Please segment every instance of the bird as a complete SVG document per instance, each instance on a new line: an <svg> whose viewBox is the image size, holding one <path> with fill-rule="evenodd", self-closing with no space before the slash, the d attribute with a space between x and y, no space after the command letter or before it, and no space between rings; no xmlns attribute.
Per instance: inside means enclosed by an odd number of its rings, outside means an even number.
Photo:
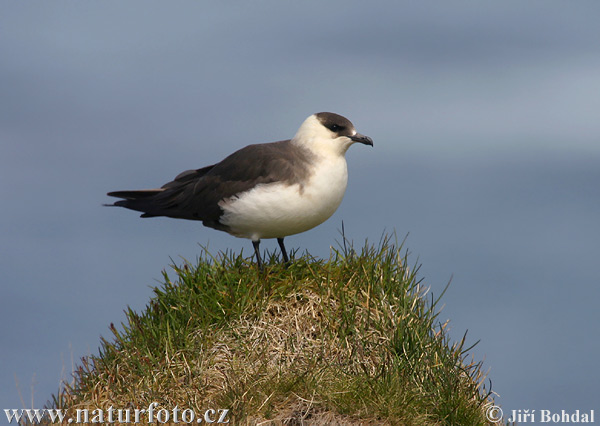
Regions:
<svg viewBox="0 0 600 426"><path fill-rule="evenodd" d="M307 231L319 225L331 217L341 203L347 187L348 174L345 154L349 147L355 143L373 146L373 139L357 132L351 121L341 115L330 112L320 112L311 115L303 122L292 139L274 142L249 145L233 153L218 163L197 169L184 171L160 188L152 189L114 191L106 195L122 199L107 205L122 207L143 213L142 218L163 216L167 217L201 221L204 226L226 232L235 237L250 239L253 245L257 265L260 270L264 268L259 249L261 239L277 239L285 266L289 265L290 261L284 243L285 237Z"/></svg>

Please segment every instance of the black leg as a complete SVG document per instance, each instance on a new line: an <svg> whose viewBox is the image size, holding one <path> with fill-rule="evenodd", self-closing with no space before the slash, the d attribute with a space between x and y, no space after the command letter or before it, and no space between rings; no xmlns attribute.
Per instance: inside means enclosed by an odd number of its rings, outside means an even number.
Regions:
<svg viewBox="0 0 600 426"><path fill-rule="evenodd" d="M290 263L288 255L286 249L284 245L284 238L277 238L278 243L280 247L284 261L284 263L286 266Z"/></svg>
<svg viewBox="0 0 600 426"><path fill-rule="evenodd" d="M255 241L253 240L252 242L254 249L256 257L257 265L260 271L261 270L262 272L263 268L263 264L261 259L260 252L259 248L260 240Z"/></svg>

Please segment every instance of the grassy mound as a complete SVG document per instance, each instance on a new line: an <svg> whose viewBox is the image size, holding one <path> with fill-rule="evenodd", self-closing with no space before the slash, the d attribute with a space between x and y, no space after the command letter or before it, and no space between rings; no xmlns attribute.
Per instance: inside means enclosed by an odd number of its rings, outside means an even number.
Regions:
<svg viewBox="0 0 600 426"><path fill-rule="evenodd" d="M329 261L300 257L286 270L272 257L263 274L242 255L223 254L216 260L207 254L194 265L173 266L174 278L164 271L164 281L143 313L129 311L122 331L111 325L115 338L103 340L99 355L83 359L72 382L53 398L53 406L70 410L85 408L131 407L146 408L153 402L169 410L176 406L203 414L208 409L228 409L227 420L236 425L458 425L487 425L485 408L491 401L491 392L485 390L480 362L469 361L464 340L452 344L437 316L436 300L428 296L402 251L385 238L377 247L367 246L359 253L334 253Z"/></svg>

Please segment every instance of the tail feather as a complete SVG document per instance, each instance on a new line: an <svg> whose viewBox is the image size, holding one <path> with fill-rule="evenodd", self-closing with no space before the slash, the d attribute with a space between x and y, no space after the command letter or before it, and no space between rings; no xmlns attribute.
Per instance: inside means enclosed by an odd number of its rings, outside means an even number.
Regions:
<svg viewBox="0 0 600 426"><path fill-rule="evenodd" d="M113 206L122 207L144 213L141 217L153 217L161 214L152 214L157 209L153 197L165 190L161 188L162 189L134 190L118 191L110 192L106 195L114 197L123 198L111 204L104 204L107 206Z"/></svg>
<svg viewBox="0 0 600 426"><path fill-rule="evenodd" d="M131 200L143 199L146 198L151 197L165 190L163 189L150 189L146 190L130 190L109 192L107 195L113 197L121 198Z"/></svg>

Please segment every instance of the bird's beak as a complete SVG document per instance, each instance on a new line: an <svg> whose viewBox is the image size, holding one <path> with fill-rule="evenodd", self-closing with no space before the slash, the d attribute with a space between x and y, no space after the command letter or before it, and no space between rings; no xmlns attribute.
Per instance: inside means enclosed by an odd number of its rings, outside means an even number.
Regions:
<svg viewBox="0 0 600 426"><path fill-rule="evenodd" d="M349 137L352 141L361 143L367 145L373 146L373 141L370 137L363 135L359 133L354 134L356 135Z"/></svg>

